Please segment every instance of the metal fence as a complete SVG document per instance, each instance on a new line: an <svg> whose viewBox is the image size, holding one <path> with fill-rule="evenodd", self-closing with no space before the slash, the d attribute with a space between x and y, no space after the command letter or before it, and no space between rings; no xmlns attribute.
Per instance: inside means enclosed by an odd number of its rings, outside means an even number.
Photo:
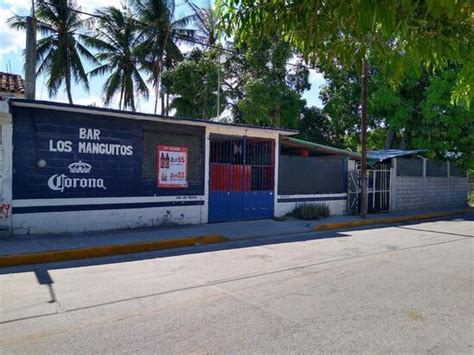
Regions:
<svg viewBox="0 0 474 355"><path fill-rule="evenodd" d="M312 157L286 156L280 156L278 193L283 195L312 194L343 193L347 191L347 165L346 160L334 158Z"/></svg>

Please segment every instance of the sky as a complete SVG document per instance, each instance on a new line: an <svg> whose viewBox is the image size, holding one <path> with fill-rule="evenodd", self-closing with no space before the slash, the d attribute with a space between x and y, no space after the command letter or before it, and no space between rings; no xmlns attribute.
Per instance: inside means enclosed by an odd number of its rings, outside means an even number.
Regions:
<svg viewBox="0 0 474 355"><path fill-rule="evenodd" d="M0 71L5 71L24 76L23 66L24 62L23 52L25 45L25 32L10 29L6 23L7 19L16 14L21 15L26 15L30 13L31 0L0 0ZM72 93L74 103L84 105L94 104L98 106L102 106L102 89L105 77L98 77L90 80L90 91L86 92L81 86L77 85L74 86ZM310 77L311 89L305 92L303 96L309 106L323 106L319 97L320 86L325 83L322 74L314 70L310 70ZM41 76L37 78L36 87L36 98L42 100L50 100L62 102L67 102L67 98L65 88L60 89L57 96L49 99L47 90L45 87L45 78ZM85 12L94 12L95 9L106 6L120 6L120 0L78 0L77 2ZM141 112L152 113L154 104L153 96L147 101L141 98L137 106L137 110ZM179 17L187 14L188 6L184 0L176 0L176 15ZM116 109L118 100L115 100L110 107ZM189 50L189 46L184 45L183 50ZM85 65L87 70L93 69L91 66ZM202 7L201 0L195 2Z"/></svg>

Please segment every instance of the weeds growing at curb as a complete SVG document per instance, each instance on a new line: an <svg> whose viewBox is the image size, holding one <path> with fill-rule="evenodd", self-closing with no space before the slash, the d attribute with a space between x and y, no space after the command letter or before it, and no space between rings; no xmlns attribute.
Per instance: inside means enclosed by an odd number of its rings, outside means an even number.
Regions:
<svg viewBox="0 0 474 355"><path fill-rule="evenodd" d="M305 220L311 220L318 219L322 217L328 217L330 214L330 209L328 205L323 203L304 203L296 206L290 214L293 217Z"/></svg>

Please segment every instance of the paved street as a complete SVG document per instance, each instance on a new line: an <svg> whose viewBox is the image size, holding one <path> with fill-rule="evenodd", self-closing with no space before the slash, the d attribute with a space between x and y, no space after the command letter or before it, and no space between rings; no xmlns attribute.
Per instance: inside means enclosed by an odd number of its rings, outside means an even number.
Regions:
<svg viewBox="0 0 474 355"><path fill-rule="evenodd" d="M236 353L391 352L474 353L474 220L471 215L456 219L336 232L301 234L150 253L20 268L0 269L1 310L0 319L0 353L59 353Z"/></svg>

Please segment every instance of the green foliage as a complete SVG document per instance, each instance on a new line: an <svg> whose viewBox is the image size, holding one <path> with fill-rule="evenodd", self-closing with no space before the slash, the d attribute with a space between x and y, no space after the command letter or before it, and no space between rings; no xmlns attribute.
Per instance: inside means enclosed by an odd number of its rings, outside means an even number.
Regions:
<svg viewBox="0 0 474 355"><path fill-rule="evenodd" d="M304 104L300 94L293 91L284 84L286 83L275 84L266 80L268 78L249 78L245 84L244 89L244 98L237 103L237 107L241 114L243 122L253 124L264 126L272 126L290 128L297 128L298 113Z"/></svg>
<svg viewBox="0 0 474 355"><path fill-rule="evenodd" d="M217 63L217 52L203 52L195 49L186 60L180 63L174 68L163 73L162 84L167 94L173 95L173 99L170 107L176 109L176 115L197 118L208 119L217 115L217 101L218 73L219 67ZM221 93L220 98L220 104L219 113L225 109L226 103L225 93Z"/></svg>
<svg viewBox="0 0 474 355"><path fill-rule="evenodd" d="M322 113L321 109L314 107L306 107L306 106L301 109L298 127L299 133L298 138L312 142L327 145L334 145L334 130L331 121L328 116Z"/></svg>
<svg viewBox="0 0 474 355"><path fill-rule="evenodd" d="M474 113L468 107L452 105L451 95L457 76L457 68L449 68L439 74L423 73L420 79L408 74L398 88L393 88L385 74L373 67L369 80L369 98L368 117L369 127L367 141L369 150L396 148L424 148L432 152L431 158L441 159L452 158L464 169L474 166L473 160L474 134ZM354 72L325 70L325 77L327 81L320 94L324 104L323 113L329 116L333 131L335 145L348 146L355 150L359 148L358 138L360 133L357 125L358 115L360 82Z"/></svg>
<svg viewBox="0 0 474 355"><path fill-rule="evenodd" d="M94 56L83 44L89 37L80 33L88 25L77 12L80 8L74 0L52 0L48 2L37 1L36 6L37 30L42 37L37 42L37 75L44 74L47 78L46 86L50 97L54 97L62 85L65 84L69 102L73 104L71 89L72 81L83 86L88 92L89 82L82 63L83 58L94 64L99 64ZM8 20L9 26L21 30L26 30L26 17L17 15Z"/></svg>
<svg viewBox="0 0 474 355"><path fill-rule="evenodd" d="M409 0L400 1L396 0L376 1L372 0L341 0L323 1L305 0L293 2L283 2L276 0L219 0L217 4L221 28L229 35L236 35L238 43L248 43L278 37L289 43L295 49L301 52L309 62L319 65L361 69L363 59L375 55L383 64L381 68L385 75L390 75L391 84L400 83L406 73L411 70L420 76L423 67L429 70L439 70L455 64L460 67L452 93L452 100L469 106L473 96L474 71L472 65L474 54L472 22L473 5L470 0L421 1Z"/></svg>
<svg viewBox="0 0 474 355"><path fill-rule="evenodd" d="M387 135L387 130L383 128L377 128L371 130L367 132L367 149L370 150L381 150L385 148L385 144Z"/></svg>
<svg viewBox="0 0 474 355"><path fill-rule="evenodd" d="M305 220L311 220L318 219L322 217L328 217L330 214L330 209L328 205L323 203L304 203L296 206L292 212L290 213L293 217Z"/></svg>
<svg viewBox="0 0 474 355"><path fill-rule="evenodd" d="M322 114L330 118L330 122L333 135L332 138L332 145L343 148L348 147L353 150L357 148L358 144L358 137L360 133L359 127L360 115L359 109L360 101L360 83L355 71L350 72L330 67L319 69L324 72L324 76L326 82L321 89L320 93L320 97L324 106L322 110ZM369 123L369 127L373 126Z"/></svg>
<svg viewBox="0 0 474 355"><path fill-rule="evenodd" d="M174 0L129 0L134 11L134 15L141 27L141 42L137 49L137 52L141 58L142 64L142 69L149 74L149 82L151 82L155 90L155 114L157 111L157 105L160 94L161 77L166 65L170 68L175 62L183 60L183 56L178 46L179 39L188 40L194 38L195 30L189 27L190 22L193 20L193 16L189 15L181 18L176 18Z"/></svg>
<svg viewBox="0 0 474 355"><path fill-rule="evenodd" d="M474 110L451 104L451 93L458 77L456 69L450 69L438 75L430 77L428 86L424 96L423 100L420 104L421 112L421 119L418 123L416 133L413 137L414 144L431 150L434 154L434 158L448 158L456 160L459 166L465 170L474 169Z"/></svg>
<svg viewBox="0 0 474 355"><path fill-rule="evenodd" d="M218 22L217 14L213 8L209 6L205 7L200 7L188 0L185 1L189 6L192 11L192 20L197 29L197 32L194 37L202 43L212 46L216 44L218 40L217 20Z"/></svg>
<svg viewBox="0 0 474 355"><path fill-rule="evenodd" d="M310 86L308 79L308 70L302 66L297 64L288 69L286 64L293 55L288 46L276 39L272 41L265 41L253 43L248 46L234 49L231 53L227 53L227 57L224 66L225 77L224 86L230 100L232 113L236 122L242 122L260 125L293 128L297 127L300 109L304 106L304 101L301 97L302 92Z"/></svg>
<svg viewBox="0 0 474 355"><path fill-rule="evenodd" d="M470 207L474 207L474 192L469 192L468 197L468 204Z"/></svg>
<svg viewBox="0 0 474 355"><path fill-rule="evenodd" d="M88 37L85 42L91 47L97 50L96 58L103 63L92 71L89 75L94 76L110 74L106 80L103 87L104 99L104 105L108 106L115 95L119 94L119 109L125 109L130 108L133 112L137 109L135 104L137 93L148 99L148 89L139 71L139 67L140 63L137 54L137 49L140 42L140 34L138 33L135 20L126 12L114 7L109 7L96 11L100 18L93 37Z"/></svg>

